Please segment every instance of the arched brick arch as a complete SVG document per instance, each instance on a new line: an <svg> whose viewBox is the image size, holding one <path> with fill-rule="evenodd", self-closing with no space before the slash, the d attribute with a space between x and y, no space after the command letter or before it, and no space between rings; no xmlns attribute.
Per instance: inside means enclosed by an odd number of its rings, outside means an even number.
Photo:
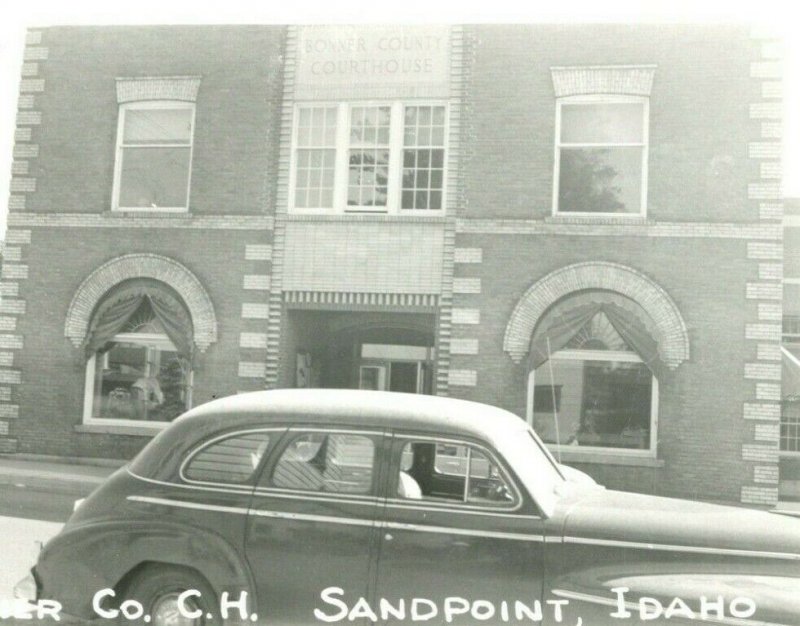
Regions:
<svg viewBox="0 0 800 626"><path fill-rule="evenodd" d="M644 274L623 265L605 262L589 262L575 264L555 270L532 285L521 298L511 314L505 333L503 346L514 362L519 363L528 352L533 331L542 314L553 304L563 297L580 290L597 289L613 291L628 297L638 303L650 316L656 330L660 357L669 368L673 369L689 358L689 341L686 326L676 304L664 290Z"/></svg>
<svg viewBox="0 0 800 626"><path fill-rule="evenodd" d="M77 348L85 340L92 314L97 304L111 288L123 281L134 278L150 278L164 282L175 290L184 301L191 316L194 330L194 343L201 352L217 340L217 322L212 302L199 280L185 267L176 261L164 256L153 254L129 254L111 260L96 269L81 283L70 304L67 314L65 328L65 335Z"/></svg>

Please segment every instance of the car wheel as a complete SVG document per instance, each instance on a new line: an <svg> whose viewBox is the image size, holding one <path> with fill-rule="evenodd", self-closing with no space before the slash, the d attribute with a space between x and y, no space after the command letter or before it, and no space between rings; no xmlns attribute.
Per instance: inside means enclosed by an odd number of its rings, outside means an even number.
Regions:
<svg viewBox="0 0 800 626"><path fill-rule="evenodd" d="M130 581L121 599L135 600L143 605L144 615L137 621L131 621L120 615L120 624L147 624L151 626L215 626L223 623L215 611L219 610L216 595L211 587L204 578L190 569L171 566L149 566L136 573ZM183 592L188 590L195 590L200 593L184 597L180 603L179 598Z"/></svg>

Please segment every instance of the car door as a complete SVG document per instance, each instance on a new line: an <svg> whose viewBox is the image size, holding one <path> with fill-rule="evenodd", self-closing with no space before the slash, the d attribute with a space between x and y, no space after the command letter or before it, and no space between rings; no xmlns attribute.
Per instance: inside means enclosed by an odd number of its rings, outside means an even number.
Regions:
<svg viewBox="0 0 800 626"><path fill-rule="evenodd" d="M256 579L259 622L303 625L315 622L314 609L325 610L331 608L321 600L324 591L335 586L352 599L370 594L370 575L377 557L377 512L382 505L377 496L383 454L384 434L376 430L360 430L319 427L294 427L289 429L264 468L254 494L249 513L246 537L246 553Z"/></svg>
<svg viewBox="0 0 800 626"><path fill-rule="evenodd" d="M494 623L511 620L522 611L523 619L535 612L542 597L544 573L544 524L528 495L524 493L510 469L487 445L473 440L395 432L392 440L390 461L384 484L386 502L380 536L376 594L392 612L384 611L379 616L380 623L412 623L428 616L432 623Z"/></svg>

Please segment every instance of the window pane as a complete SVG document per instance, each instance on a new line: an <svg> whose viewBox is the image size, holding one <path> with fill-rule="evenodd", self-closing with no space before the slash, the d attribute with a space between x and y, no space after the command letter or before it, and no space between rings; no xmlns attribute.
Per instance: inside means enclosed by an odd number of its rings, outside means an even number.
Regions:
<svg viewBox="0 0 800 626"><path fill-rule="evenodd" d="M782 390L780 436L780 450L790 452L800 452L800 338L793 336L785 336L783 341L782 368Z"/></svg>
<svg viewBox="0 0 800 626"><path fill-rule="evenodd" d="M123 143L128 144L144 144L175 143L190 144L192 136L192 108L180 108L176 109L127 109L124 113Z"/></svg>
<svg viewBox="0 0 800 626"><path fill-rule="evenodd" d="M390 107L353 107L351 111L350 148L348 157L349 165L348 179L349 183L347 205L352 206L365 206L386 207L388 195L388 171L389 157Z"/></svg>
<svg viewBox="0 0 800 626"><path fill-rule="evenodd" d="M189 148L169 147L171 148L123 148L121 156L122 160L120 178L119 206L131 208L186 207L188 186L190 152Z"/></svg>
<svg viewBox="0 0 800 626"><path fill-rule="evenodd" d="M639 213L641 208L642 162L642 148L634 147L622 148L564 148L560 149L559 193L558 212L615 213Z"/></svg>
<svg viewBox="0 0 800 626"><path fill-rule="evenodd" d="M250 480L258 467L269 444L270 439L268 433L250 433L229 438L212 444L204 448L193 457L186 468L185 477L191 480L237 484L244 483Z"/></svg>
<svg viewBox="0 0 800 626"><path fill-rule="evenodd" d="M652 393L652 374L644 364L628 362L554 359L544 364L535 371L534 404L534 429L545 442L566 445L637 449L648 449L650 444ZM550 375L551 365L553 374L552 380Z"/></svg>
<svg viewBox="0 0 800 626"><path fill-rule="evenodd" d="M473 446L446 442L409 442L403 447L397 484L398 497L411 500L428 500L461 503L470 503L488 506L506 506L513 502L514 498L502 474L490 459L480 450Z"/></svg>
<svg viewBox="0 0 800 626"><path fill-rule="evenodd" d="M643 103L615 103L613 104L565 104L561 106L561 143L643 143Z"/></svg>
<svg viewBox="0 0 800 626"><path fill-rule="evenodd" d="M401 209L441 209L442 171L444 156L444 129L444 106L412 107L405 107L405 123L403 161L405 169L402 181Z"/></svg>
<svg viewBox="0 0 800 626"><path fill-rule="evenodd" d="M324 208L332 208L332 201L334 180L335 154L335 149L297 149L297 167L295 179L295 206L299 207Z"/></svg>
<svg viewBox="0 0 800 626"><path fill-rule="evenodd" d="M368 437L359 435L341 434L310 433L296 437L282 453L273 473L272 484L278 487L304 490L347 493L367 493L371 490L374 461L374 441Z"/></svg>
<svg viewBox="0 0 800 626"><path fill-rule="evenodd" d="M95 359L95 374L92 416L96 418L166 422L171 421L186 410L188 370L185 363L174 350L154 345L143 339L141 343L133 342L112 342L106 351L97 353ZM167 343L166 336L160 343Z"/></svg>

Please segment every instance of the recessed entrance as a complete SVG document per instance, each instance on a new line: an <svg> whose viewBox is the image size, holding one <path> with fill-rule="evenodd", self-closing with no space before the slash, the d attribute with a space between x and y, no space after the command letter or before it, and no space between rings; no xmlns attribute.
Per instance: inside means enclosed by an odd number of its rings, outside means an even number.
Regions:
<svg viewBox="0 0 800 626"><path fill-rule="evenodd" d="M414 313L391 313L328 311L290 310L287 316L295 364L293 370L288 362L284 374L285 386L365 389L428 394L433 393L433 375L435 358L434 337L434 314Z"/></svg>

